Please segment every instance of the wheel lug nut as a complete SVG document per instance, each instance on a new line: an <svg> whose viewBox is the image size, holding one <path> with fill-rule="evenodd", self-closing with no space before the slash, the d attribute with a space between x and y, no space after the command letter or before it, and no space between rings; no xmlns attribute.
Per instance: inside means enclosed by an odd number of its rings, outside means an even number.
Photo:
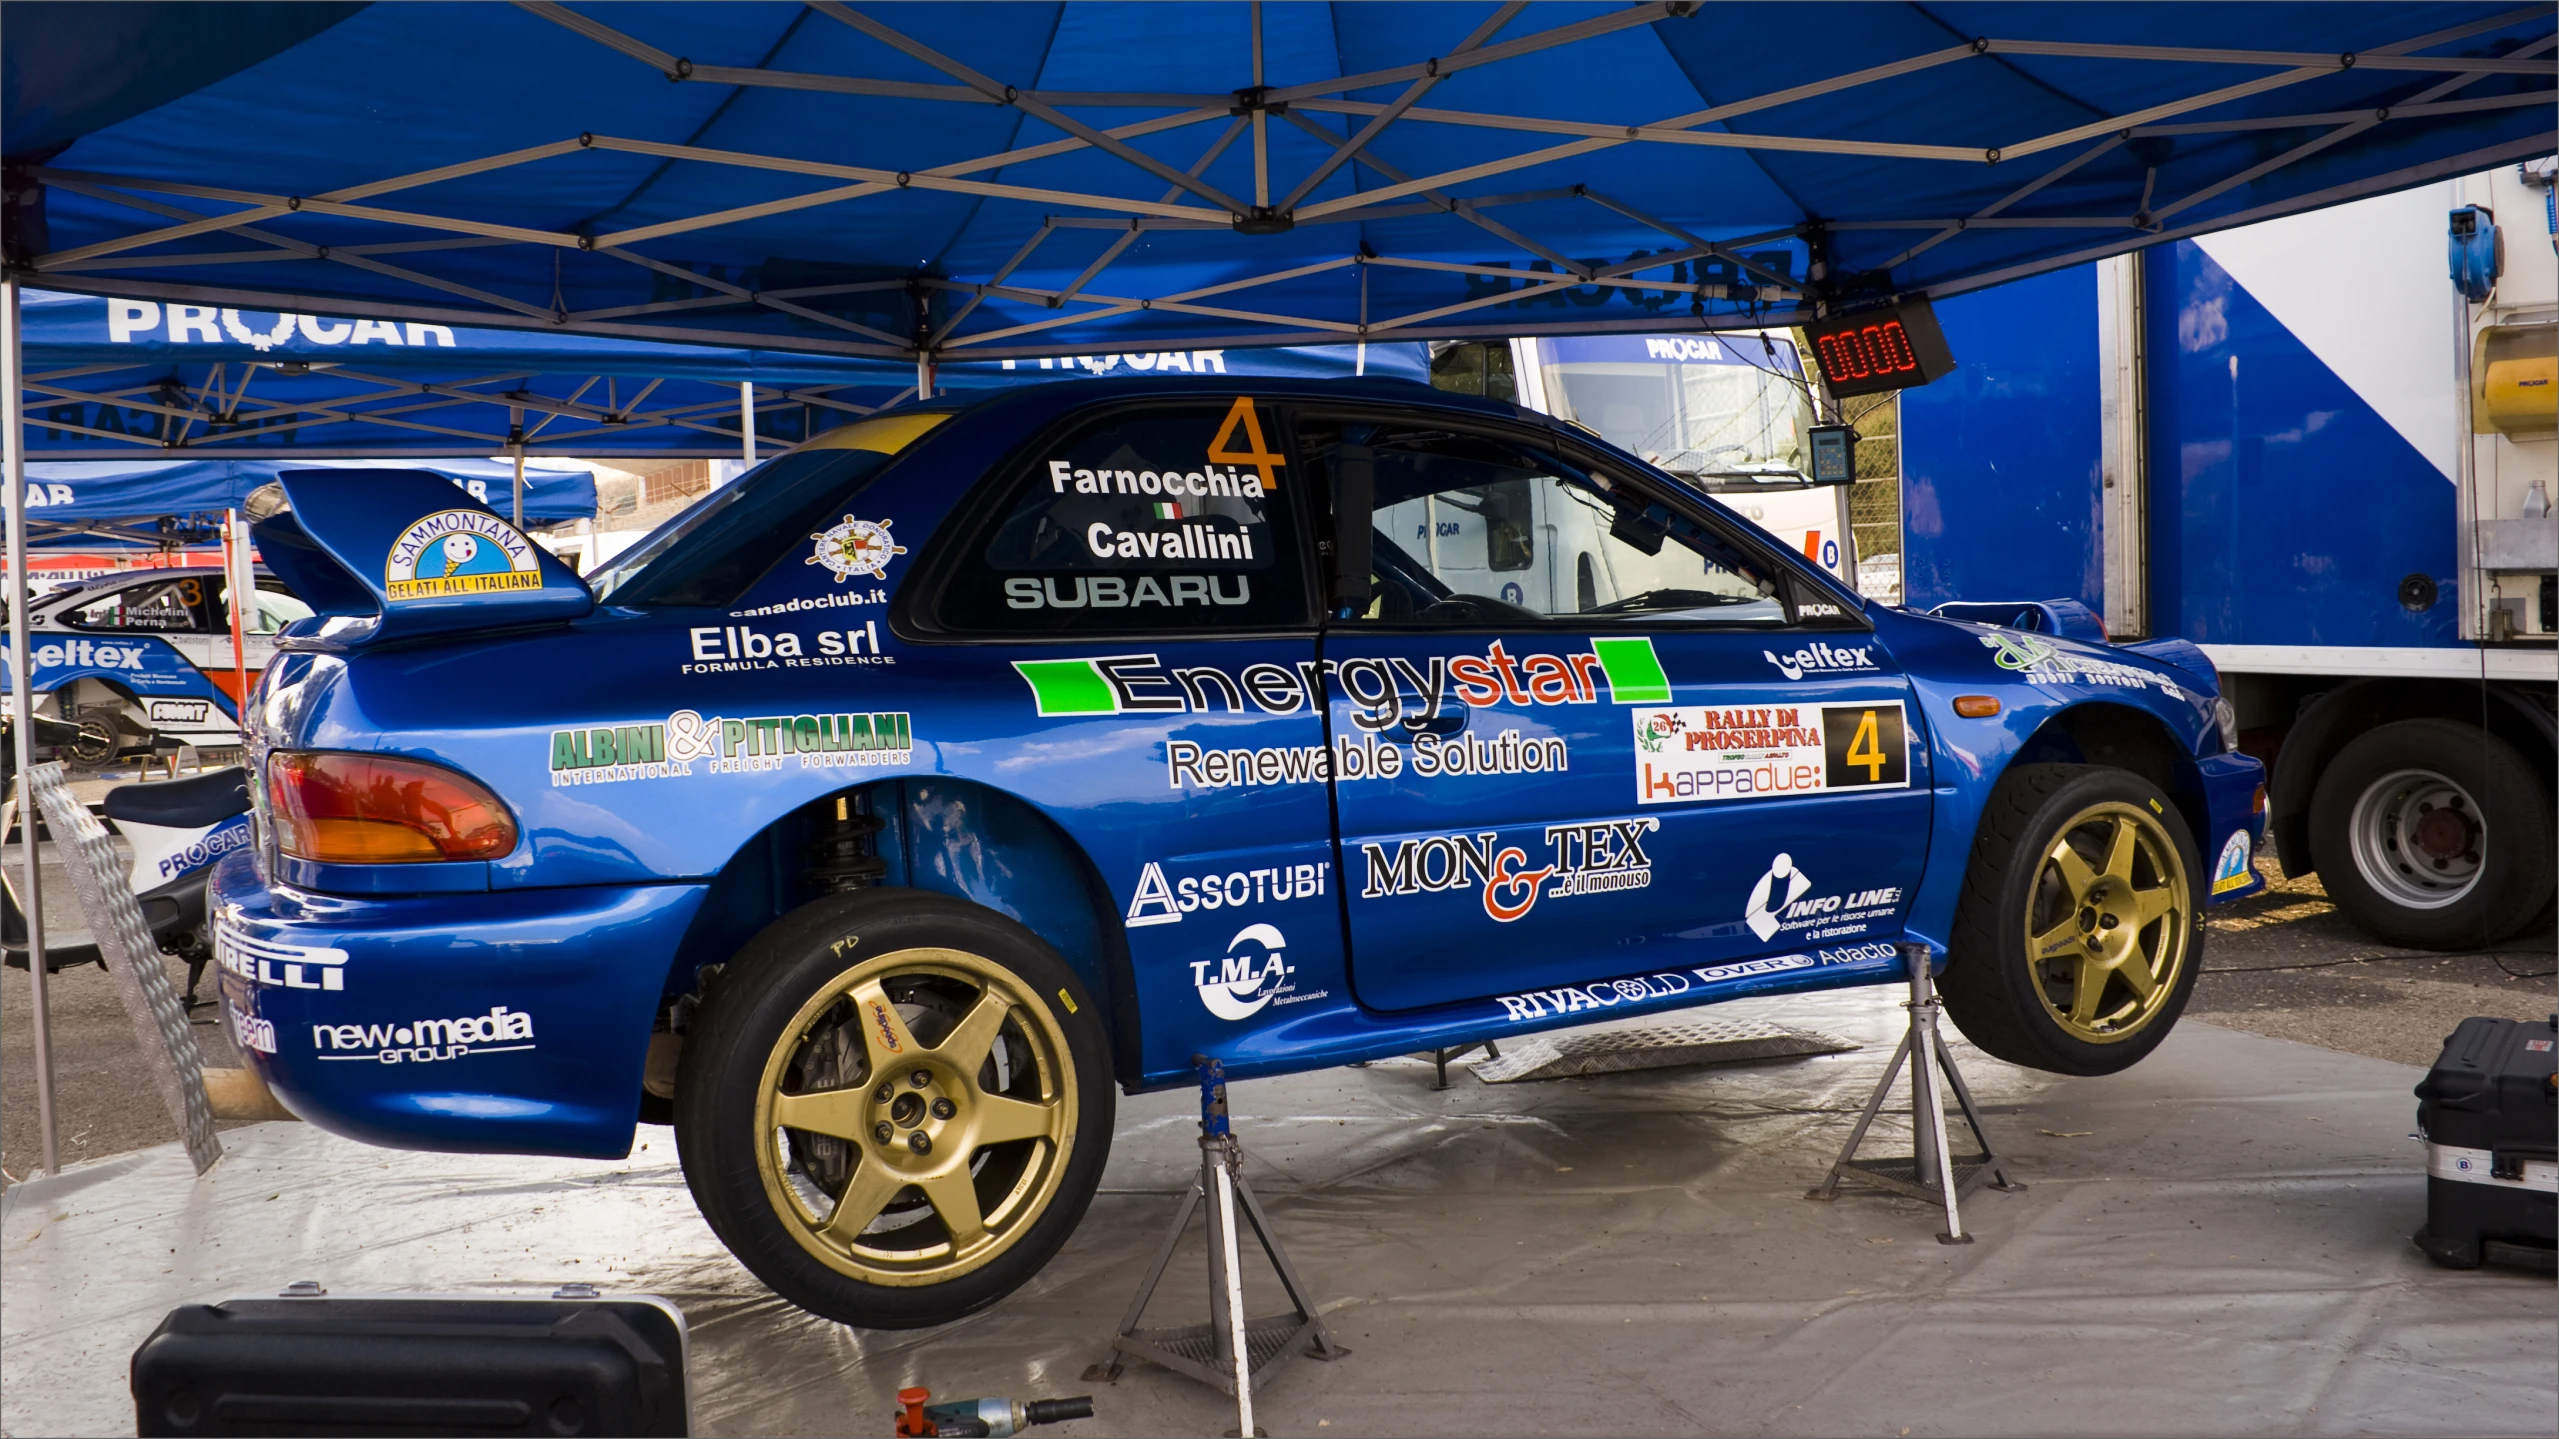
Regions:
<svg viewBox="0 0 2559 1439"><path fill-rule="evenodd" d="M891 1084L884 1082L876 1089L874 1096L875 1102L886 1104L894 1097L894 1090Z"/></svg>
<svg viewBox="0 0 2559 1439"><path fill-rule="evenodd" d="M888 1122L884 1120L877 1123L874 1128L875 1137L879 1143L885 1145L892 1144L894 1137L894 1127Z"/></svg>
<svg viewBox="0 0 2559 1439"><path fill-rule="evenodd" d="M921 1156L929 1154L932 1148L932 1142L929 1136L919 1131L909 1134L907 1143L910 1149L914 1154Z"/></svg>
<svg viewBox="0 0 2559 1439"><path fill-rule="evenodd" d="M909 1079L911 1086L918 1089L923 1089L931 1083L931 1073L925 1069L919 1068L911 1072Z"/></svg>
<svg viewBox="0 0 2559 1439"><path fill-rule="evenodd" d="M956 1105L947 1097L935 1099L931 1105L931 1112L934 1118L940 1120L949 1120L956 1114Z"/></svg>

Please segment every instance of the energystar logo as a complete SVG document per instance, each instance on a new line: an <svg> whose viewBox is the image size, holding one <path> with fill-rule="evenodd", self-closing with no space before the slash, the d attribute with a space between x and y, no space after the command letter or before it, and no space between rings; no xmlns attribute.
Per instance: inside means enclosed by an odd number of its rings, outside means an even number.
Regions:
<svg viewBox="0 0 2559 1439"><path fill-rule="evenodd" d="M533 1022L528 1014L495 1005L487 1014L452 1018L420 1020L402 1024L312 1024L312 1046L321 1060L367 1061L385 1064L432 1062L486 1054L535 1050Z"/></svg>

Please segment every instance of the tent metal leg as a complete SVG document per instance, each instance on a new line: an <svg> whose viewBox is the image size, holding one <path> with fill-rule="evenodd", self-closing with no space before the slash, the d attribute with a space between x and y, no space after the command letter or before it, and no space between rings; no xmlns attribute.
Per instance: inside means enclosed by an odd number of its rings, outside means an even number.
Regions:
<svg viewBox="0 0 2559 1439"><path fill-rule="evenodd" d="M38 815L26 796L26 776L33 763L33 718L30 688L31 655L25 608L31 584L25 517L22 330L19 281L0 277L0 433L0 468L5 468L10 698L15 767L21 798L19 805L24 902L43 1172L59 1173L60 1163L50 1038L47 956L44 938Z"/></svg>
<svg viewBox="0 0 2559 1439"><path fill-rule="evenodd" d="M754 383L750 381L740 384L741 459L746 469L753 469L758 462Z"/></svg>

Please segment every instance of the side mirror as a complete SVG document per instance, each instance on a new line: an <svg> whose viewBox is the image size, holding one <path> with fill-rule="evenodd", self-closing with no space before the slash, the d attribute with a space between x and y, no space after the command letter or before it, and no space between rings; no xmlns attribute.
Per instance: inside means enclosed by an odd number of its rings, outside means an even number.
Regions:
<svg viewBox="0 0 2559 1439"><path fill-rule="evenodd" d="M1330 577L1334 612L1337 617L1352 617L1365 613L1372 597L1374 482L1374 453L1368 446L1345 444L1335 451L1331 462L1334 542L1333 571Z"/></svg>

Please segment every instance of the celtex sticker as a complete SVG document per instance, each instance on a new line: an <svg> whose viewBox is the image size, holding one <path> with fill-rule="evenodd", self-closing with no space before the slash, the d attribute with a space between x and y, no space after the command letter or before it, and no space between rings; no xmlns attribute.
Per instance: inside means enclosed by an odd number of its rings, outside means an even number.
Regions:
<svg viewBox="0 0 2559 1439"><path fill-rule="evenodd" d="M1863 788L1906 788L1909 783L1908 745L1902 703L1888 702L1821 707L1782 705L1640 709L1633 714L1639 804L1654 804L1769 797Z"/></svg>

